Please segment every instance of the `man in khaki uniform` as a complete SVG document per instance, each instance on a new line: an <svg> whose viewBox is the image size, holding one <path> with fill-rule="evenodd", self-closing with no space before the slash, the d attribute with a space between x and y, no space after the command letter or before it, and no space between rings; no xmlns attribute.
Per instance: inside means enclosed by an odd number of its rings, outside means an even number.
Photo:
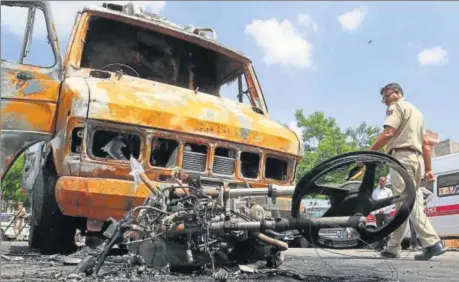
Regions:
<svg viewBox="0 0 459 282"><path fill-rule="evenodd" d="M22 235L22 230L24 226L24 220L26 216L26 212L22 202L18 202L17 210L15 211L14 215L16 219L16 221L14 227L15 238L18 240L22 241L23 240Z"/></svg>
<svg viewBox="0 0 459 282"><path fill-rule="evenodd" d="M431 163L430 144L424 137L425 134L423 114L413 105L406 100L403 95L403 91L400 85L396 83L391 83L381 89L382 100L388 107L384 124L384 131L378 137L370 149L376 151L382 148L386 145L386 153L391 155L402 163L408 171L414 182L417 189L417 195L414 206L409 218L420 239L423 249L423 254L415 255L415 260L428 260L434 256L442 255L446 250L443 247L441 241L426 215L423 206L423 196L421 190L419 189L421 177L421 161L424 161L425 172L424 179L429 182L433 182L434 178L431 168ZM387 245L387 249L380 253L382 257L393 258L398 257L401 247L401 243L407 226L408 220L393 233ZM405 184L399 173L391 169L390 172L391 182L396 191L400 194L405 188ZM400 208L401 204L397 203L396 210Z"/></svg>

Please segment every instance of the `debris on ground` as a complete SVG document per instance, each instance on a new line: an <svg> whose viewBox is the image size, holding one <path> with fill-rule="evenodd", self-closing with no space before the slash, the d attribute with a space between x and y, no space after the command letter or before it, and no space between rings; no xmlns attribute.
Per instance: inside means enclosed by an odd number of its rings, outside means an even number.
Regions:
<svg viewBox="0 0 459 282"><path fill-rule="evenodd" d="M88 247L83 247L73 254L67 256L57 255L42 255L36 254L24 257L23 261L2 261L2 268L8 265L24 265L28 270L30 265L35 265L36 270L14 276L4 275L2 269L2 281L54 281L77 282L100 282L145 281L162 281L173 282L192 281L196 282L215 281L313 281L321 282L330 281L370 281L381 281L386 282L395 280L373 275L357 274L352 276L347 273L328 275L319 269L315 271L305 271L304 265L310 265L311 261L302 259L288 258L282 266L276 269L266 267L263 262L252 264L242 264L231 267L217 267L213 270L208 268L203 268L188 271L168 265L161 269L153 269L146 266L140 255L122 252L117 248L113 251L114 255L109 256L97 275L93 273L88 275L79 269L86 264L95 264L95 250ZM82 260L77 266L67 265L63 262L73 261ZM319 263L316 267L324 267Z"/></svg>
<svg viewBox="0 0 459 282"><path fill-rule="evenodd" d="M24 260L24 258L20 256L13 256L1 255L1 258L8 261L20 261Z"/></svg>
<svg viewBox="0 0 459 282"><path fill-rule="evenodd" d="M78 265L82 260L78 258L66 257L65 259L64 257L63 264L66 265Z"/></svg>

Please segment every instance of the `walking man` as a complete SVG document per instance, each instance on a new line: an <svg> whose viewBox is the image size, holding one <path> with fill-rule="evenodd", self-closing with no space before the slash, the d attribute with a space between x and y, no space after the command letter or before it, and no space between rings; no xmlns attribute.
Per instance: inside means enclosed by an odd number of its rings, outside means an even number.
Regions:
<svg viewBox="0 0 459 282"><path fill-rule="evenodd" d="M394 196L393 195L392 190L386 187L386 177L382 176L381 176L379 180L379 187L374 190L372 196L373 200L378 200L386 198ZM378 228L379 227L387 223L389 219L389 216L391 207L389 206L390 207L385 207L375 211L376 224ZM378 251L382 251L387 241L387 239L385 238L383 239L377 243L376 250Z"/></svg>
<svg viewBox="0 0 459 282"><path fill-rule="evenodd" d="M404 98L404 94L400 85L396 83L391 83L381 89L382 102L388 107L384 124L384 130L376 139L370 150L376 151L386 146L386 152L401 162L408 171L414 182L417 189L419 189L421 177L421 161L424 161L424 179L429 183L433 182L434 178L431 168L431 150L430 143L425 137L424 118L422 113L413 105ZM426 215L423 206L423 200L422 193L418 192L415 201L412 212L409 217L418 235L423 248L422 254L415 255L415 260L428 260L435 256L443 254L447 251L443 246L440 239ZM391 258L398 258L401 247L401 242L407 227L408 219L393 233L391 238L388 243L386 249L380 253L382 257ZM405 184L401 176L395 170L390 169L391 182L395 190L400 194L405 188ZM396 203L396 209L398 210L402 204Z"/></svg>

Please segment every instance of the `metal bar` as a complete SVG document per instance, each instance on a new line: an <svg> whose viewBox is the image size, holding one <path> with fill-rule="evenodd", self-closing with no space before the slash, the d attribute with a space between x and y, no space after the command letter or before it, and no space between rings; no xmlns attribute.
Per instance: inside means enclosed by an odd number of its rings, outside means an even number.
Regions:
<svg viewBox="0 0 459 282"><path fill-rule="evenodd" d="M249 196L264 196L268 195L268 188L238 188L236 189L230 189L229 192L230 197L234 197Z"/></svg>
<svg viewBox="0 0 459 282"><path fill-rule="evenodd" d="M28 12L28 16L27 23L25 29L22 47L21 46L21 51L19 61L20 64L23 64L24 59L28 54L30 51L30 46L32 41L33 29L36 12L36 7L29 7Z"/></svg>
<svg viewBox="0 0 459 282"><path fill-rule="evenodd" d="M257 221L253 221L249 222L245 221L234 221L236 220L212 222L210 223L209 230L214 233L242 230L253 231L270 230L281 231L314 228L320 229L320 228L343 227L352 227L357 228L361 226L361 224L365 222L366 218L362 216L357 215L355 216L329 217L321 218L310 218L288 219ZM166 226L161 227L162 231L166 231L167 236L174 236L179 234L194 233L199 233L203 230L196 226L181 223L174 226L170 226L168 230Z"/></svg>
<svg viewBox="0 0 459 282"><path fill-rule="evenodd" d="M228 192L231 197L252 196L267 196L271 193L272 195L270 196L274 197L289 196L293 195L295 188L294 186L279 186L273 185L271 189L269 188L240 188L232 189Z"/></svg>

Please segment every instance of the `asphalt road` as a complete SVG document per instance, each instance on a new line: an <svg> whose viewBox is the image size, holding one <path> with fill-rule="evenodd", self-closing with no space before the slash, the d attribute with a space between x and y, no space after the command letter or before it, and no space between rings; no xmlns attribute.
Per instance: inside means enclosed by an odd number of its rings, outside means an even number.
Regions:
<svg viewBox="0 0 459 282"><path fill-rule="evenodd" d="M285 263L280 267L281 272L272 272L266 273L261 270L257 273L240 273L236 270L223 271L223 274L227 273L229 277L227 281L257 280L262 281L410 281L459 281L459 252L455 251L448 252L442 256L425 262L413 261L414 252L403 252L401 258L390 260L379 258L376 252L369 250L342 250L304 249L289 249L285 254ZM23 242L2 242L1 250L3 255L7 255L10 260L1 259L1 281L66 281L70 282L85 281L169 281L215 281L217 276L207 275L178 275L150 272L141 267L136 269L128 268L125 264L107 263L101 273L106 273L103 277L98 279L72 274L76 266L65 266L63 262L64 256L42 256L27 248L27 244ZM80 253L83 258L84 249ZM296 277L291 276L296 273Z"/></svg>

